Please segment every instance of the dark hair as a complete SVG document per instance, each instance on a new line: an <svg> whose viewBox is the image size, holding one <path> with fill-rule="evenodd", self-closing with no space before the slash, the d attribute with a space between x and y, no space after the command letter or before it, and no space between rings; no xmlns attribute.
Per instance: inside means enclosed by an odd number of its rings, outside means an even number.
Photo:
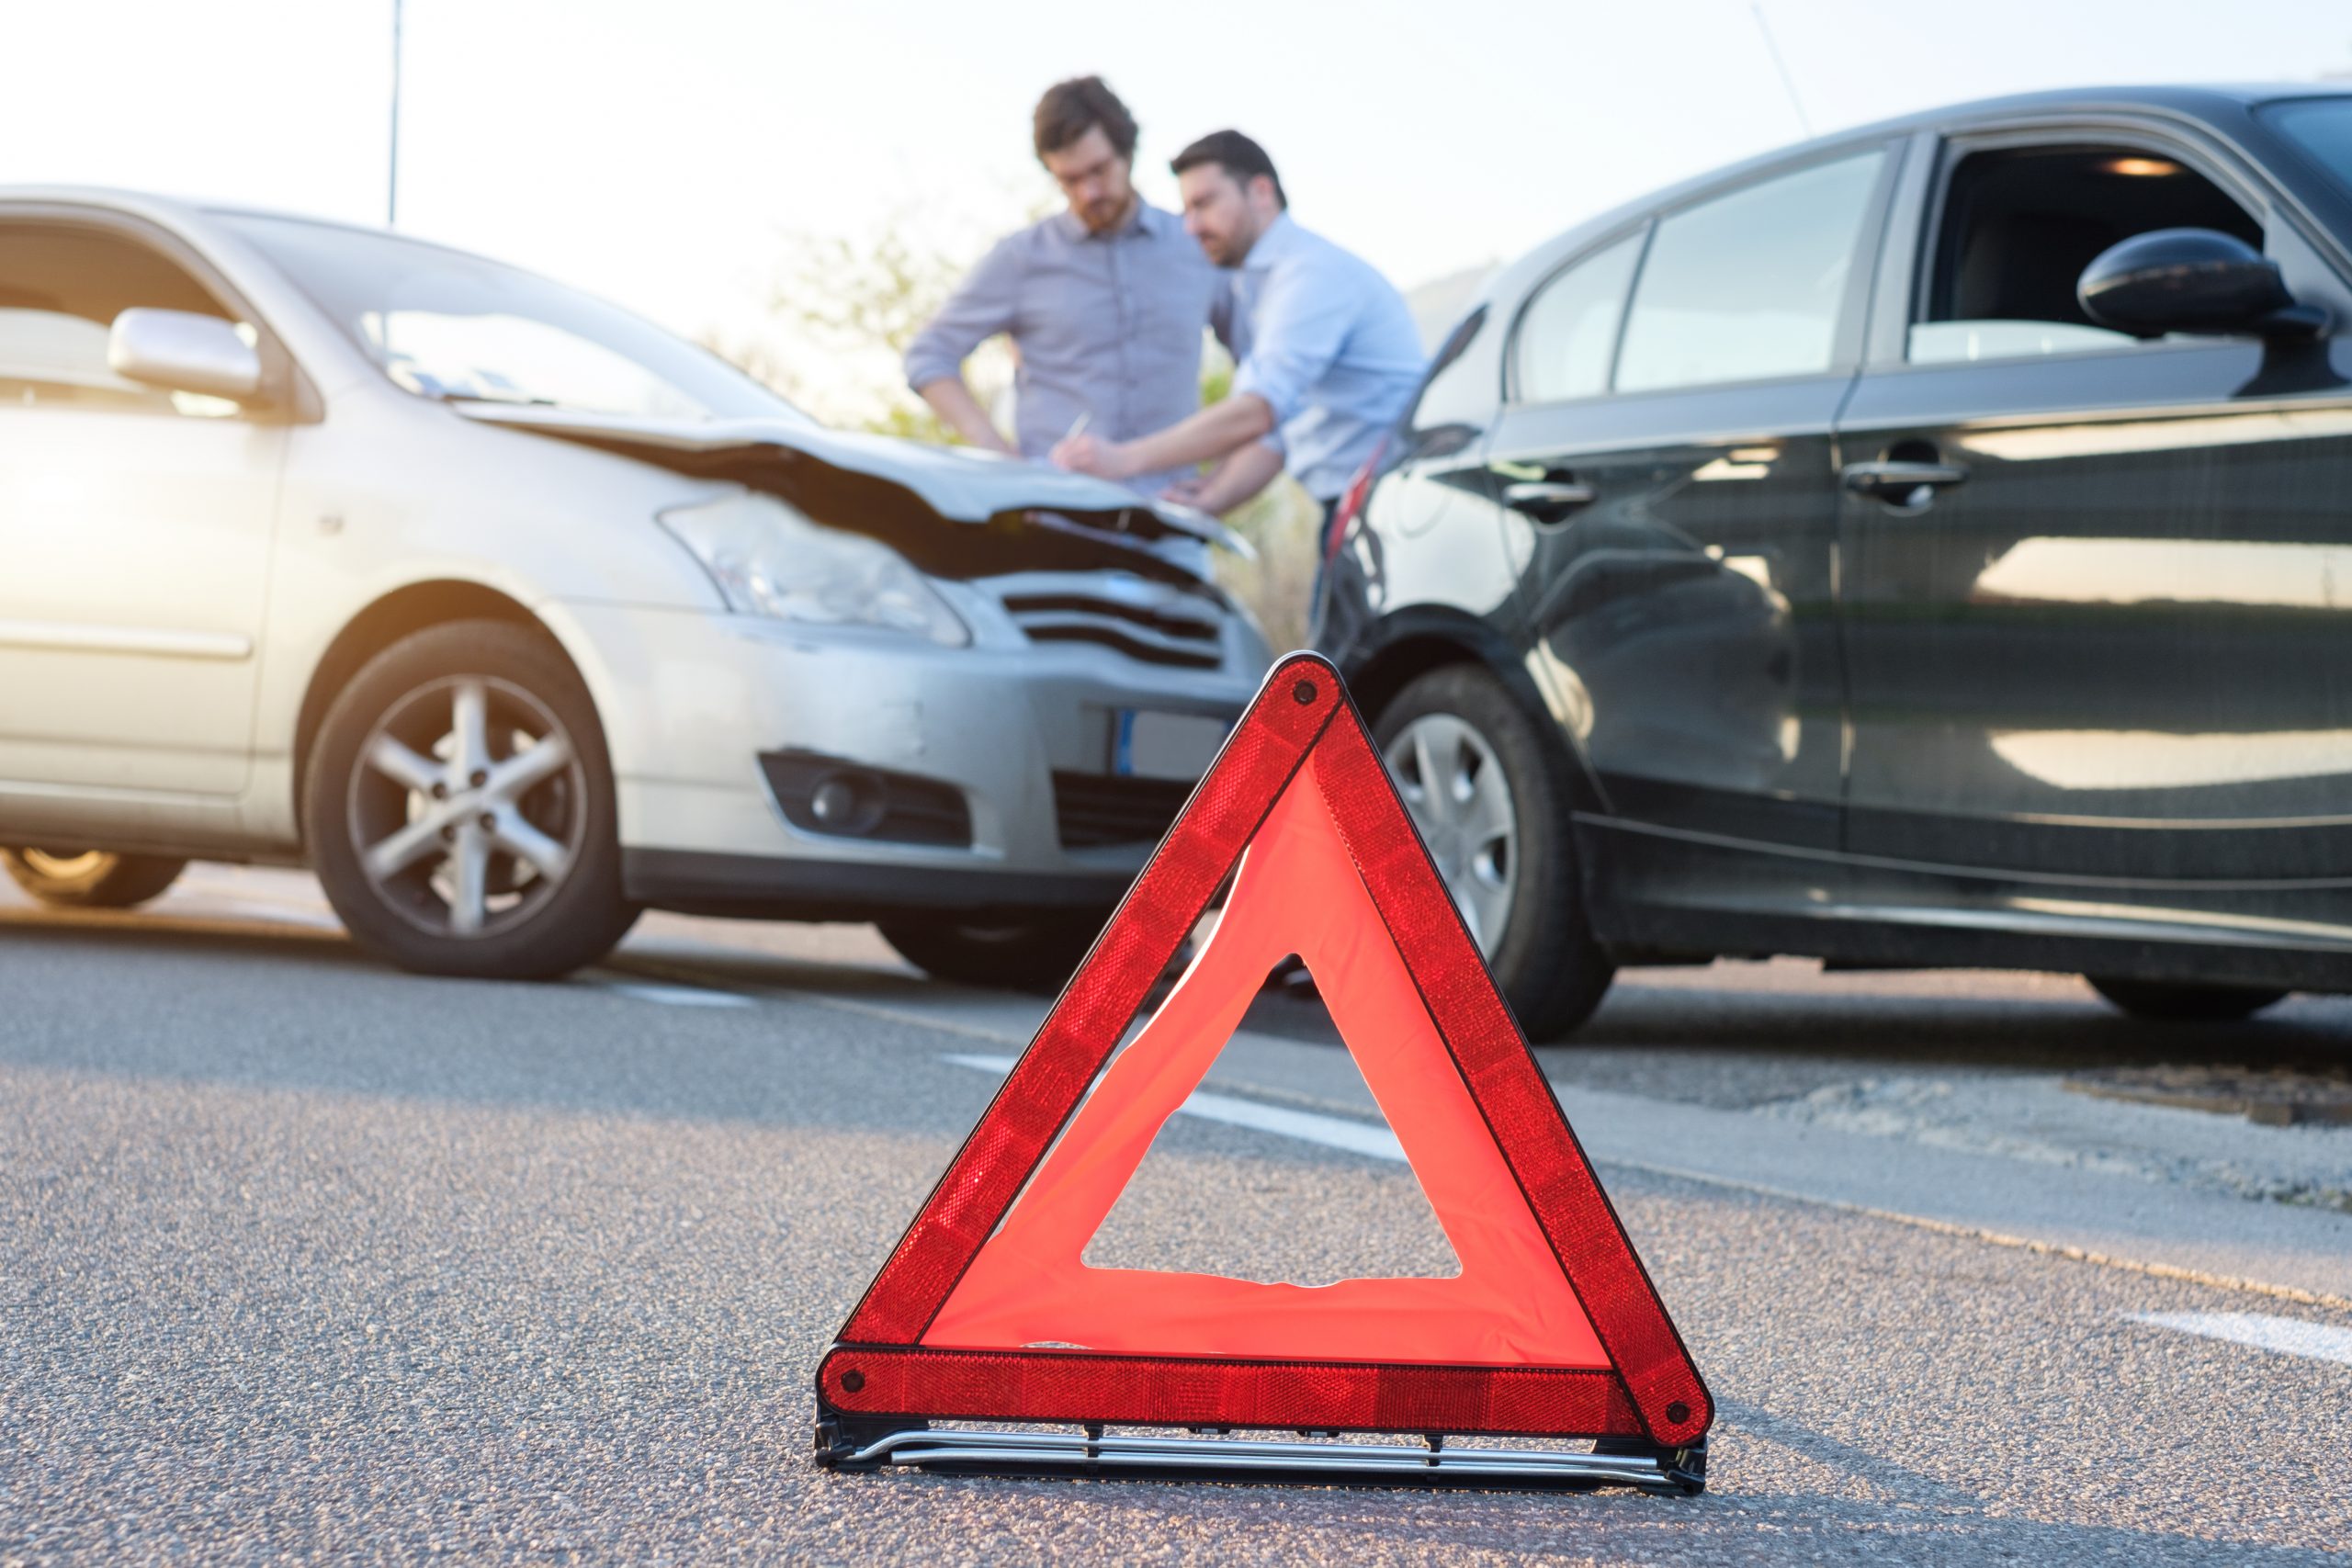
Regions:
<svg viewBox="0 0 2352 1568"><path fill-rule="evenodd" d="M1039 158L1074 144L1093 127L1100 126L1118 156L1131 161L1138 135L1137 125L1122 101L1099 76L1090 75L1056 84L1042 96L1034 113L1035 148Z"/></svg>
<svg viewBox="0 0 2352 1568"><path fill-rule="evenodd" d="M1238 184L1244 186L1254 176L1262 175L1271 180L1279 206L1286 209L1287 199L1272 160L1261 145L1239 131L1228 129L1213 132L1191 143L1170 163L1171 171L1180 175L1191 168L1210 164L1220 165Z"/></svg>

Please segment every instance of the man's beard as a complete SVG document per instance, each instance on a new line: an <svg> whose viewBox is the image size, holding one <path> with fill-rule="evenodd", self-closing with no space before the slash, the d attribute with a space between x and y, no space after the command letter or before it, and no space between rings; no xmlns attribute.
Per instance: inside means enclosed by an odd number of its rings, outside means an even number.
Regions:
<svg viewBox="0 0 2352 1568"><path fill-rule="evenodd" d="M1240 242L1238 236L1228 235L1216 240L1210 244L1204 247L1215 265L1226 268L1234 267L1246 258L1248 245Z"/></svg>

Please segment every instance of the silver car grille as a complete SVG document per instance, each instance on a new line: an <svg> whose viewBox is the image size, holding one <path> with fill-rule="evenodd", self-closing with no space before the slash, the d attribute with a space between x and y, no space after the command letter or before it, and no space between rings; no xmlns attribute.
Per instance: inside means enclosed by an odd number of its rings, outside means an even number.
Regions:
<svg viewBox="0 0 2352 1568"><path fill-rule="evenodd" d="M1143 662L1188 668L1213 669L1222 664L1225 610L1212 599L1142 580L1098 574L1030 574L996 580L991 585L1012 620L1032 643L1090 643L1112 649Z"/></svg>

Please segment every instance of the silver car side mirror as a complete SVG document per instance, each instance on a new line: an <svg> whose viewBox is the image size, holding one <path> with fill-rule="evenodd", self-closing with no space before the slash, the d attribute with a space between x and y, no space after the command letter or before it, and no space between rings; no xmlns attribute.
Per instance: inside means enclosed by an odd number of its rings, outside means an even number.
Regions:
<svg viewBox="0 0 2352 1568"><path fill-rule="evenodd" d="M138 308L121 311L111 323L107 362L113 371L128 379L171 390L207 394L243 401L258 397L264 377L259 355L232 323L210 315L161 309Z"/></svg>

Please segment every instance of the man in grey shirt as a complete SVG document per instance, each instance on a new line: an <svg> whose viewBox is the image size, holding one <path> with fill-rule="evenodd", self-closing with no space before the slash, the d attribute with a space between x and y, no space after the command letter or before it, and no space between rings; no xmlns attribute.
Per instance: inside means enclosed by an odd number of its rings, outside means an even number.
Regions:
<svg viewBox="0 0 2352 1568"><path fill-rule="evenodd" d="M910 383L946 423L977 446L1041 458L1071 433L1092 432L1111 440L1130 440L1182 420L1198 408L1203 332L1227 285L1175 216L1144 203L1129 180L1138 129L1124 105L1098 77L1059 83L1044 94L1035 115L1035 150L1068 199L1068 209L1006 237L992 249L910 346L905 364ZM1016 444L1008 445L962 379L962 362L982 341L1009 333L1016 347ZM1152 494L1192 476L1189 464L1126 477L1137 491Z"/></svg>

